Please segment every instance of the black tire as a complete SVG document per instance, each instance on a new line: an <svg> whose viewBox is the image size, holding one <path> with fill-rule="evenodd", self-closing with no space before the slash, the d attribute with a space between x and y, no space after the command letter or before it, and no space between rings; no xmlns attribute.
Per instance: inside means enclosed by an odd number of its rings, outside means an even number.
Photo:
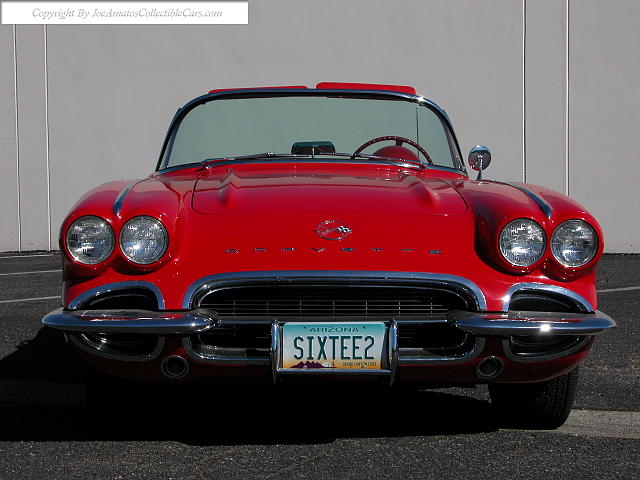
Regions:
<svg viewBox="0 0 640 480"><path fill-rule="evenodd" d="M515 428L556 429L565 423L573 405L578 377L578 366L574 370L551 380L544 382L525 384L489 384L489 391L492 405L498 418L504 426Z"/></svg>

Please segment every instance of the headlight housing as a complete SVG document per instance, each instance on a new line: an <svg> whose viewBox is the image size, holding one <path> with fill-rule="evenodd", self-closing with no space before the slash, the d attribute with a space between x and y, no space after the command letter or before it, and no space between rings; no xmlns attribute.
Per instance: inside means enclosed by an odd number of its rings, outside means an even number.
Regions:
<svg viewBox="0 0 640 480"><path fill-rule="evenodd" d="M164 254L167 248L168 242L168 236L166 230L160 221L150 216L140 216L130 219L122 228L120 234L120 247L125 257L132 262L141 265L147 265L158 261Z"/></svg>
<svg viewBox="0 0 640 480"><path fill-rule="evenodd" d="M509 264L519 267L527 267L537 262L544 254L546 242L546 236L542 227L536 222L532 220L524 218L520 218L509 222L502 230L499 237L499 248L502 255Z"/></svg>
<svg viewBox="0 0 640 480"><path fill-rule="evenodd" d="M94 265L100 263L109 257L113 250L115 241L113 230L107 221L97 216L83 216L74 221L67 230L65 241L68 252L73 258L80 263L88 265Z"/></svg>
<svg viewBox="0 0 640 480"><path fill-rule="evenodd" d="M574 268L583 266L590 262L596 255L598 248L598 237L593 227L583 220L575 219L564 221L556 228L552 236L551 243L551 247L554 258L561 264L566 267L570 267Z"/></svg>

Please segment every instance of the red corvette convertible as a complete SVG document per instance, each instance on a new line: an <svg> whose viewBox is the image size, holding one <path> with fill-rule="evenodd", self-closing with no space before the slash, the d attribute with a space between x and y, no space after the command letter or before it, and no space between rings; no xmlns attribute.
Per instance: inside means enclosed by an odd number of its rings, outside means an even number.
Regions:
<svg viewBox="0 0 640 480"><path fill-rule="evenodd" d="M580 361L587 355L595 335L616 324L596 308L595 268L604 248L600 225L583 207L561 194L533 185L484 180L480 176L491 160L487 147L476 146L467 159L478 178L469 177L447 113L406 86L321 83L314 88L294 87L217 90L190 101L177 112L170 125L154 174L140 180L110 182L94 189L79 200L61 226L60 247L63 253L63 307L45 316L44 325L63 331L66 341L93 368L129 379L178 381L238 379L280 383L355 380L392 385L444 386L488 384L492 402L505 418L536 427L557 427L565 421L573 401Z"/></svg>

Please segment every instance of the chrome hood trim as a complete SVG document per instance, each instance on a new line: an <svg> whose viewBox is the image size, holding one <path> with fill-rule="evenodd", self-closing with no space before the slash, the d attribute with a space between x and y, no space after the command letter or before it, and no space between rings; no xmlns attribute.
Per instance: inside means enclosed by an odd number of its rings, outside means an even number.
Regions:
<svg viewBox="0 0 640 480"><path fill-rule="evenodd" d="M551 206L543 199L525 187L511 183L507 182L494 181L494 183L497 183L510 186L520 191L526 195L534 201L545 215L547 219L551 218L553 211Z"/></svg>

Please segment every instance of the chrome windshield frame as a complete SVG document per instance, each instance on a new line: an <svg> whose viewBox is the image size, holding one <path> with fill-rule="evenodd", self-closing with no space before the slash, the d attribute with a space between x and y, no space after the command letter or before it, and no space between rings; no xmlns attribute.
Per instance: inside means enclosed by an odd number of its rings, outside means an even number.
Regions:
<svg viewBox="0 0 640 480"><path fill-rule="evenodd" d="M155 172L161 173L165 171L192 168L199 163L189 163L171 166L163 165L165 154L171 147L181 121L191 110L200 105L222 98L288 97L295 96L347 96L355 98L392 99L398 99L412 102L430 109L437 115L447 128L449 144L453 141L452 147L458 155L459 169L454 167L446 167L468 176L457 137L450 120L445 111L435 103L421 96L401 92L382 90L336 89L322 89L256 88L254 89L240 89L216 91L200 96L188 102L177 110L169 125L156 165Z"/></svg>

